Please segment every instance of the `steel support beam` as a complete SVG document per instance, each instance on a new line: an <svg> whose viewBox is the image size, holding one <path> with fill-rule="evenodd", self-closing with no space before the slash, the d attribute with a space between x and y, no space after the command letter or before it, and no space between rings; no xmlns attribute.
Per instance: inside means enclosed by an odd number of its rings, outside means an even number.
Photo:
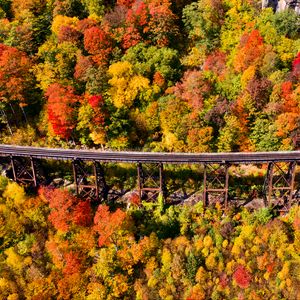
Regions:
<svg viewBox="0 0 300 300"><path fill-rule="evenodd" d="M137 168L137 178L138 192L140 199L145 197L148 201L156 199L160 193L165 199L166 195L166 190L164 180L163 164L161 163L145 164L147 163L138 163Z"/></svg>
<svg viewBox="0 0 300 300"><path fill-rule="evenodd" d="M278 206L281 211L288 211L292 204L293 197L293 193L295 186L295 177L296 167L297 161L291 162L269 162L265 180L264 189L265 204L269 207Z"/></svg>
<svg viewBox="0 0 300 300"><path fill-rule="evenodd" d="M14 179L14 181L20 184L28 185L32 184L34 187L38 187L37 172L37 160L31 157L27 158L23 157L10 156L10 161Z"/></svg>
<svg viewBox="0 0 300 300"><path fill-rule="evenodd" d="M84 161L77 159L72 161L74 181L76 193L79 197L89 199L96 201L107 200L108 192L109 189L106 183L105 179L103 166L97 161L93 161L92 165Z"/></svg>
<svg viewBox="0 0 300 300"><path fill-rule="evenodd" d="M203 188L203 203L204 207L210 204L210 195L216 195L218 201L224 204L224 208L228 208L228 198L229 176L229 169L230 165L228 163L216 164L206 163L204 165Z"/></svg>

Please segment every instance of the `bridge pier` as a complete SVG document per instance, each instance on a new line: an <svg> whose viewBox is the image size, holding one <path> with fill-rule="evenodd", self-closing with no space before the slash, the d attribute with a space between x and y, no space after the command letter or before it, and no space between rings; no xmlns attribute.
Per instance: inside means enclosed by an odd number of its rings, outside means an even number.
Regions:
<svg viewBox="0 0 300 300"><path fill-rule="evenodd" d="M223 202L225 210L228 206L228 195L229 169L230 165L227 163L216 164L212 163L205 163L204 166L203 189L203 204L205 208L209 203L209 194L215 194L219 197L223 196Z"/></svg>
<svg viewBox="0 0 300 300"><path fill-rule="evenodd" d="M138 163L137 168L138 191L140 199L146 194L148 201L152 200L157 199L158 195L162 194L164 198L166 195L166 191L164 182L163 165L162 163Z"/></svg>
<svg viewBox="0 0 300 300"><path fill-rule="evenodd" d="M35 187L37 187L38 183L37 176L37 160L31 157L24 157L10 156L10 161L13 174L14 181L18 183L26 185L31 184Z"/></svg>
<svg viewBox="0 0 300 300"><path fill-rule="evenodd" d="M79 159L72 160L72 162L75 187L77 196L82 198L89 199L96 201L107 200L108 192L109 189L106 183L104 175L104 170L101 164L97 161L93 161L92 166L83 161Z"/></svg>
<svg viewBox="0 0 300 300"><path fill-rule="evenodd" d="M268 163L268 167L264 187L265 204L268 206L278 205L278 204L282 206L282 211L286 211L290 209L292 203L293 193L295 185L296 160L291 162L272 162Z"/></svg>

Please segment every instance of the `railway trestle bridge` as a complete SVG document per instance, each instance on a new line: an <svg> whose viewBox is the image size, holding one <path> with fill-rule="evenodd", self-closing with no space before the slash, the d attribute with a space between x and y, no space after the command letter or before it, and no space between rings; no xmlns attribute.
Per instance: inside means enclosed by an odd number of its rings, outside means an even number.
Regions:
<svg viewBox="0 0 300 300"><path fill-rule="evenodd" d="M194 164L203 166L203 205L209 205L209 195L214 194L221 198L225 208L229 205L228 195L229 183L229 167L233 165L246 164L267 164L267 171L264 180L264 198L266 206L271 206L279 199L283 201L283 210L289 210L293 199L295 188L300 183L296 181L296 167L300 160L300 151L272 152L219 153L172 153L104 151L33 147L6 145L0 145L0 157L8 158L12 171L14 181L27 185L39 186L39 163L40 159L55 160L72 160L74 182L77 195L83 198L88 198L98 201L106 200L109 190L105 177L105 163L111 162L116 163L131 163L137 165L137 188L140 198L146 196L148 200L155 199L159 193L167 195L164 177L164 164Z"/></svg>

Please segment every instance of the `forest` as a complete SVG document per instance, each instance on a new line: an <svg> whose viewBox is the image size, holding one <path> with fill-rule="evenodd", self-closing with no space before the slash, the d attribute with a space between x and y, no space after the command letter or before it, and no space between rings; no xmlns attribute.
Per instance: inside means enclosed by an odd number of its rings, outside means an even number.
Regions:
<svg viewBox="0 0 300 300"><path fill-rule="evenodd" d="M261 0L0 0L0 143L48 147L176 152L219 152L296 150L300 139L300 18L292 9L274 13L272 8L261 8ZM296 205L283 214L269 207L251 210L241 206L224 209L218 201L204 209L202 200L191 204L182 202L170 203L160 194L154 202L141 201L133 192L129 204L118 201L97 202L90 199L80 199L66 189L42 185L35 189L24 187L0 175L0 299L7 300L77 300L134 300L300 300L300 206ZM230 182L237 185L229 191L230 197L251 194L255 197L260 189L258 182L268 171L256 166L241 166L241 177L235 168L230 174ZM167 188L180 184L201 192L199 169L193 176L187 167L168 171ZM132 191L136 185L134 169L110 166L108 180L110 187L124 186ZM63 182L71 178L70 163L48 163L47 172ZM61 178L62 172L68 170L68 177Z"/></svg>
<svg viewBox="0 0 300 300"><path fill-rule="evenodd" d="M0 143L73 148L129 149L154 151L195 152L266 151L295 149L300 127L300 84L300 47L299 16L292 10L274 13L272 8L261 9L261 0L177 0L173 1L165 0L0 0Z"/></svg>
<svg viewBox="0 0 300 300"><path fill-rule="evenodd" d="M97 205L89 201L83 201L60 189L40 188L37 195L26 194L24 188L1 176L0 181L0 298L9 300L30 299L35 300L48 299L76 299L99 300L103 299L172 300L180 299L193 300L219 299L242 300L261 300L265 299L298 300L300 280L300 206L295 206L285 215L279 216L266 207L251 213L244 207L238 211L227 211L225 215L220 205L203 210L202 201L193 206L165 206L160 198L156 203L143 203L139 205L133 205L125 211L116 206L112 211L106 204Z"/></svg>

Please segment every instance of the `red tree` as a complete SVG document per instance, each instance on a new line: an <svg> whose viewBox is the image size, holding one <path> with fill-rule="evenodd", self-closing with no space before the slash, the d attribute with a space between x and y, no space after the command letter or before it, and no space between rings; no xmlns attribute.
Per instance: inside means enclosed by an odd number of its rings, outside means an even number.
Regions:
<svg viewBox="0 0 300 300"><path fill-rule="evenodd" d="M163 47L168 45L171 38L177 35L178 29L175 23L176 17L170 8L171 2L167 0L145 1L141 1L135 0L130 7L129 2L125 4L128 9L125 23L126 29L123 38L123 48L127 49L142 41L148 43ZM122 1L123 5L124 1Z"/></svg>
<svg viewBox="0 0 300 300"><path fill-rule="evenodd" d="M242 288L247 288L249 285L251 281L251 276L247 269L243 266L242 265L238 265L233 275L233 277L235 280L238 286Z"/></svg>
<svg viewBox="0 0 300 300"><path fill-rule="evenodd" d="M65 261L65 265L63 269L63 274L66 275L71 275L77 273L79 274L80 273L81 265L81 260L79 254L72 251L69 252L64 254Z"/></svg>
<svg viewBox="0 0 300 300"><path fill-rule="evenodd" d="M49 202L49 206L51 210L49 216L49 220L55 228L57 230L65 232L69 230L70 225L74 224L80 226L89 226L92 221L92 212L91 207L89 201L81 201L77 198L71 195L68 191L57 189L41 188L39 192L41 196Z"/></svg>
<svg viewBox="0 0 300 300"><path fill-rule="evenodd" d="M220 51L215 51L210 55L209 55L204 63L203 68L204 71L210 71L217 75L217 76L221 78L225 75L226 69L226 54Z"/></svg>
<svg viewBox="0 0 300 300"><path fill-rule="evenodd" d="M244 71L251 65L255 65L259 62L263 55L265 50L264 47L263 39L258 30L253 30L250 34L248 33L244 34L241 39L239 47L237 54L235 58L235 69L238 71Z"/></svg>
<svg viewBox="0 0 300 300"><path fill-rule="evenodd" d="M143 1L134 1L134 2L129 10L128 9L126 20L129 23L133 25L138 29L141 29L142 27L147 25L149 21L149 11L147 6L145 2Z"/></svg>
<svg viewBox="0 0 300 300"><path fill-rule="evenodd" d="M100 95L93 95L95 96L91 96L88 100L89 105L90 104L93 109L94 113L93 119L93 123L96 125L104 125L105 121L105 113L103 108L104 104L104 100L102 96Z"/></svg>
<svg viewBox="0 0 300 300"><path fill-rule="evenodd" d="M158 46L163 47L167 46L170 42L171 39L175 37L178 33L178 29L175 22L177 18L170 8L172 3L169 1L155 0L157 1L149 1L149 7L150 19L148 25L150 29L150 40Z"/></svg>
<svg viewBox="0 0 300 300"><path fill-rule="evenodd" d="M117 5L121 5L129 8L129 6L130 8L135 1L136 0L134 0L117 0Z"/></svg>
<svg viewBox="0 0 300 300"><path fill-rule="evenodd" d="M118 209L114 212L111 213L108 206L104 205L100 205L95 215L94 220L94 230L100 235L99 237L98 244L100 247L106 245L107 245L112 242L114 242L114 236L118 230L120 230L124 221L126 217L126 213L119 209Z"/></svg>
<svg viewBox="0 0 300 300"><path fill-rule="evenodd" d="M87 74L88 70L92 68L94 65L95 64L90 56L86 56L80 55L77 60L77 65L76 63L74 77L79 80L82 81L86 81L88 78Z"/></svg>
<svg viewBox="0 0 300 300"><path fill-rule="evenodd" d="M128 26L122 38L122 45L124 49L128 49L136 45L142 41L142 38L138 30L138 29L133 26Z"/></svg>
<svg viewBox="0 0 300 300"><path fill-rule="evenodd" d="M86 30L91 28L97 26L97 21L93 20L95 19L86 18L85 19L79 20L76 27L78 31L81 31L79 32L84 33Z"/></svg>
<svg viewBox="0 0 300 300"><path fill-rule="evenodd" d="M253 100L255 101L256 107L259 111L260 110L268 103L270 92L271 94L272 87L272 83L268 79L262 78L252 78L248 83L246 89L250 95Z"/></svg>
<svg viewBox="0 0 300 300"><path fill-rule="evenodd" d="M122 39L122 45L124 49L127 49L134 46L140 42L145 41L145 35L149 30L148 24L149 20L149 13L147 5L142 1L134 1L131 6L127 11L125 21L125 28ZM128 7L128 3L126 6Z"/></svg>
<svg viewBox="0 0 300 300"><path fill-rule="evenodd" d="M113 48L112 45L112 40L109 34L102 29L98 27L95 26L85 30L84 35L84 46L87 51L94 56L93 57L93 58L96 63L100 65L104 65L108 62L109 56Z"/></svg>
<svg viewBox="0 0 300 300"><path fill-rule="evenodd" d="M15 48L0 44L0 98L6 101L18 101L21 106L27 105L29 95L33 85L33 80L31 72L32 64L30 60L25 53Z"/></svg>
<svg viewBox="0 0 300 300"><path fill-rule="evenodd" d="M283 112L300 113L299 102L299 101L295 95L294 96L293 83L290 81L285 81L287 82L283 82L281 86L281 99L283 100L282 103L281 108Z"/></svg>
<svg viewBox="0 0 300 300"><path fill-rule="evenodd" d="M162 87L164 86L166 82L164 76L158 71L154 73L153 78L153 83L159 85L157 86Z"/></svg>
<svg viewBox="0 0 300 300"><path fill-rule="evenodd" d="M74 206L71 217L72 221L77 225L82 226L87 226L91 225L92 219L92 211L90 203L89 199L85 201L81 201Z"/></svg>
<svg viewBox="0 0 300 300"><path fill-rule="evenodd" d="M174 94L188 103L190 107L197 111L201 110L203 106L203 101L206 94L208 94L211 88L209 81L204 78L203 73L199 71L194 70L192 71L186 71L180 83L177 83L174 89Z"/></svg>
<svg viewBox="0 0 300 300"><path fill-rule="evenodd" d="M69 42L74 43L74 44L79 42L82 34L77 30L74 28L70 26L61 26L60 29L58 36L58 39L59 43L65 42Z"/></svg>
<svg viewBox="0 0 300 300"><path fill-rule="evenodd" d="M76 198L72 196L66 191L58 189L41 188L39 191L40 195L46 199L49 203L49 205L51 212L48 217L50 221L55 228L64 232L69 229L70 219L70 214L69 209L77 202Z"/></svg>
<svg viewBox="0 0 300 300"><path fill-rule="evenodd" d="M75 108L77 103L80 101L80 97L76 95L73 87L68 86L64 86L58 83L54 83L49 86L45 95L48 99L47 106L48 119L53 129L54 133L64 139L68 139L70 136L75 125L76 117L75 119L76 112Z"/></svg>
<svg viewBox="0 0 300 300"><path fill-rule="evenodd" d="M296 58L293 62L292 67L292 72L293 76L297 77L296 78L296 79L300 79L300 52L299 52Z"/></svg>

